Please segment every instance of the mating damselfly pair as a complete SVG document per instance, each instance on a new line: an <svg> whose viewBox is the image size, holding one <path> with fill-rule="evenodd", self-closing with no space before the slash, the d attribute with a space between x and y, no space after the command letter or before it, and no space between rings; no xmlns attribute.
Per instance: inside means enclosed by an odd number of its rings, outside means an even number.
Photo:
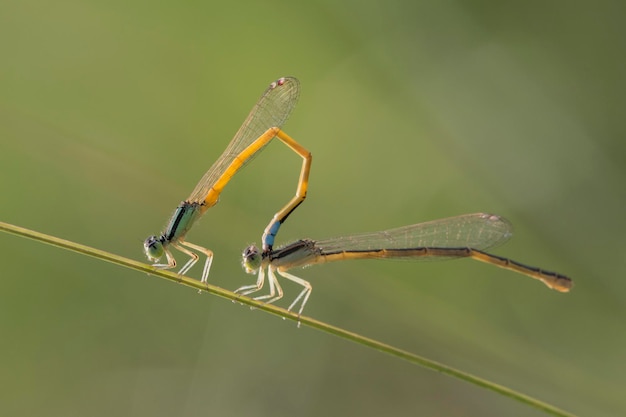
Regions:
<svg viewBox="0 0 626 417"><path fill-rule="evenodd" d="M177 264L170 248L176 249L190 257L179 271L181 275L187 273L199 259L198 252L206 256L200 282L207 282L213 257L213 251L185 240L186 235L197 220L211 207L217 203L220 195L230 179L273 139L278 138L303 159L302 166L295 195L284 207L275 214L263 233L261 249L251 245L243 251L243 266L248 273L258 273L257 283L239 288L234 291L246 296L262 291L267 276L269 292L254 298L271 303L283 298L283 291L277 278L277 274L302 286L302 290L287 309L292 310L300 303L298 314L302 313L313 288L309 282L288 272L294 268L341 260L360 259L410 259L414 260L470 258L523 274L539 280L549 287L561 292L568 292L572 285L571 279L563 275L523 264L509 259L484 252L507 241L512 235L512 226L505 218L496 215L481 213L463 215L376 232L359 234L321 240L302 239L274 249L275 238L282 224L306 197L312 154L283 131L282 127L294 108L300 93L299 81L292 77L284 77L272 83L257 102L223 153L201 179L187 200L183 201L176 209L162 234L148 237L144 243L145 252L150 261L157 262L165 255L167 263L154 263L155 268L173 269Z"/></svg>

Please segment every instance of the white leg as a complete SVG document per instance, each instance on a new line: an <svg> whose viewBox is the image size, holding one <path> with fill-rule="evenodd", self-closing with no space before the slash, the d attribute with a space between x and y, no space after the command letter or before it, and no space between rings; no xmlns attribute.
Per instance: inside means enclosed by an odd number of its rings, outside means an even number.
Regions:
<svg viewBox="0 0 626 417"><path fill-rule="evenodd" d="M312 287L310 283L305 280L283 271L279 269L276 271L283 277L292 281L302 286L304 288L288 308L288 311L291 311L294 306L302 299L301 307L298 312L299 317L301 315L304 308L312 291Z"/></svg>
<svg viewBox="0 0 626 417"><path fill-rule="evenodd" d="M204 266L201 278L202 283L208 283L208 277L213 257L213 252L210 250L200 246L187 242L181 242L181 245L183 245L198 251L206 255L207 259ZM198 258L197 254L190 251L185 250L179 246L177 246L178 249L188 254L191 254L192 258L195 257L195 259L190 259L187 264L183 267L179 273L182 275L185 273L197 262Z"/></svg>
<svg viewBox="0 0 626 417"><path fill-rule="evenodd" d="M164 250L168 263L166 264L153 264L152 266L156 268L163 269L171 269L175 267L176 266L176 262L174 258L171 254L169 250L165 249Z"/></svg>
<svg viewBox="0 0 626 417"><path fill-rule="evenodd" d="M256 292L260 291L263 287L265 279L264 267L259 268L259 272L256 284L252 285L243 286L233 291L242 295L247 295Z"/></svg>
<svg viewBox="0 0 626 417"><path fill-rule="evenodd" d="M190 258L179 271L178 274L183 275L197 262L199 258L197 254L183 247L178 244L172 244L173 248L174 247L181 252L189 256Z"/></svg>
<svg viewBox="0 0 626 417"><path fill-rule="evenodd" d="M282 298L283 296L283 291L274 273L274 269L270 266L268 269L268 279L270 287L270 294L263 296L255 297L254 300L261 300L270 299L265 302L269 304ZM276 292L278 294L275 296Z"/></svg>

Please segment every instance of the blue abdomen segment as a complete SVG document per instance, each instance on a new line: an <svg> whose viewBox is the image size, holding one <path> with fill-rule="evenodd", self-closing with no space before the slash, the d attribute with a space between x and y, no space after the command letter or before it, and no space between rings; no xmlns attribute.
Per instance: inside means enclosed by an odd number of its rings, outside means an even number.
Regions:
<svg viewBox="0 0 626 417"><path fill-rule="evenodd" d="M263 243L262 241L264 251L271 250L274 244L276 236L283 222L276 220L267 227L263 236Z"/></svg>

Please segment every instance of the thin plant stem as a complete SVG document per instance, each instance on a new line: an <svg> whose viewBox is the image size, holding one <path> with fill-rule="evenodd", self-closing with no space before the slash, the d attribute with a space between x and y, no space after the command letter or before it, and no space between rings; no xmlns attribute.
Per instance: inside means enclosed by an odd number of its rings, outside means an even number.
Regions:
<svg viewBox="0 0 626 417"><path fill-rule="evenodd" d="M550 415L562 417L575 417L575 415L560 409L554 406L506 387L443 364L361 335L305 316L300 316L283 308L246 297L210 284L204 284L197 280L182 276L173 272L155 268L148 264L127 258L105 251L10 224L0 222L0 231L27 238L92 257L134 270L146 273L202 291L222 297L249 306L339 337L358 344L362 346L366 346L416 365L447 375L513 399L532 407L541 410Z"/></svg>

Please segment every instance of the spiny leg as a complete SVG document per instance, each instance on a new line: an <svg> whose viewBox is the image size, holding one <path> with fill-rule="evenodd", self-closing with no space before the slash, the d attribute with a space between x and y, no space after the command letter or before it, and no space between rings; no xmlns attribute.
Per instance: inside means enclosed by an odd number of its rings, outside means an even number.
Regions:
<svg viewBox="0 0 626 417"><path fill-rule="evenodd" d="M199 257L197 254L183 247L179 244L178 243L176 244L172 244L173 247L185 254L189 256L190 258L179 271L178 274L183 275L198 261Z"/></svg>
<svg viewBox="0 0 626 417"><path fill-rule="evenodd" d="M176 262L173 256L170 251L166 248L164 248L164 252L166 256L166 258L168 262L167 264L161 264L157 263L151 265L154 267L160 269L171 269L175 267L176 266Z"/></svg>
<svg viewBox="0 0 626 417"><path fill-rule="evenodd" d="M285 278L290 280L302 286L304 288L288 308L288 311L291 311L294 306L302 299L301 307L298 312L298 316L301 315L306 304L312 291L312 287L310 283L303 279L278 269L278 273Z"/></svg>
<svg viewBox="0 0 626 417"><path fill-rule="evenodd" d="M270 293L266 295L253 298L256 300L261 300L270 299L265 302L269 304L282 298L283 296L283 292L282 288L277 279L274 273L274 269L270 266L268 269L268 278L270 289Z"/></svg>
<svg viewBox="0 0 626 417"><path fill-rule="evenodd" d="M206 255L207 259L205 263L201 277L201 283L207 283L211 265L212 265L213 253L212 251L206 248L184 241L181 244L202 253ZM196 254L196 260L192 264L188 266L186 265L187 269L183 272L183 268L180 273L182 274L190 269L193 264L198 260Z"/></svg>
<svg viewBox="0 0 626 417"><path fill-rule="evenodd" d="M268 267L268 279L269 283L270 293L262 296L254 297L254 300L263 300L268 298L272 298L265 303L270 303L278 299L282 298L283 294L283 290L272 271ZM247 295L255 293L261 290L263 287L265 279L264 270L264 265L259 270L259 274L256 285L243 286L233 292L238 293L241 295ZM276 292L279 294L275 296ZM255 309L252 306L251 309Z"/></svg>
<svg viewBox="0 0 626 417"><path fill-rule="evenodd" d="M259 291L263 288L265 280L265 271L263 265L259 270L259 272L256 284L251 285L243 286L235 290L234 293L237 293L241 295L246 295L254 293Z"/></svg>

